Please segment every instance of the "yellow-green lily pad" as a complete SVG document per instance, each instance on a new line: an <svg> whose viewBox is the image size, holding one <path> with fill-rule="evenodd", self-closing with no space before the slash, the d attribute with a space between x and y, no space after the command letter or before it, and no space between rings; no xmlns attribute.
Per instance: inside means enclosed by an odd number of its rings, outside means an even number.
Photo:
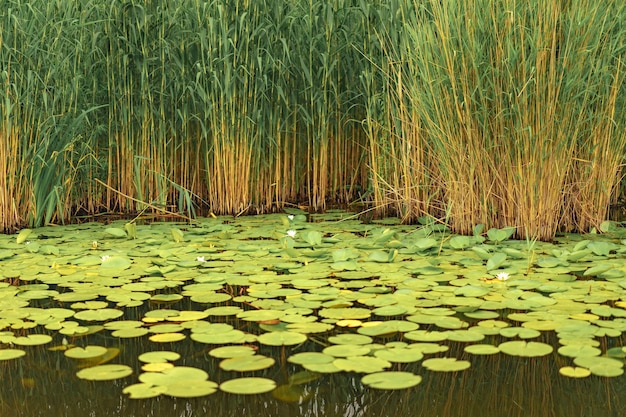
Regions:
<svg viewBox="0 0 626 417"><path fill-rule="evenodd" d="M361 382L365 385L378 389L389 390L406 389L417 385L422 382L422 377L409 372L395 371L388 371L384 372L377 372L366 375L361 378Z"/></svg>
<svg viewBox="0 0 626 417"><path fill-rule="evenodd" d="M130 366L118 364L109 364L105 365L101 365L83 369L77 372L77 377L84 379L96 381L101 381L118 379L126 377L132 374L133 370Z"/></svg>

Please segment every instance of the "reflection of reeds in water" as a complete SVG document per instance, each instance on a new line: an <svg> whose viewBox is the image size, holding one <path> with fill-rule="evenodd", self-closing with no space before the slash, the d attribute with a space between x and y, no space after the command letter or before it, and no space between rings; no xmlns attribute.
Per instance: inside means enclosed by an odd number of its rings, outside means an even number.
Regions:
<svg viewBox="0 0 626 417"><path fill-rule="evenodd" d="M622 395L624 384L622 378L608 378L592 377L581 380L568 379L558 374L559 367L571 362L557 355L534 358L522 358L503 355L476 356L463 353L464 342L450 343L450 351L438 355L451 356L470 361L473 367L463 372L443 373L427 371L418 363L394 365L394 369L413 372L424 377L422 383L410 389L397 391L374 390L360 384L361 374L328 374L306 384L303 391L308 397L300 402L287 403L278 401L270 395L239 396L218 392L209 396L192 399L175 399L165 396L148 400L132 400L120 392L123 388L136 382L140 370L136 358L142 353L153 350L172 350L182 354L176 365L197 367L208 371L211 380L219 382L241 376L238 372L223 372L219 367L219 360L208 355L206 351L214 347L190 341L159 345L140 339L126 339L118 361L136 367L136 372L128 378L109 382L90 382L76 379L74 362L58 351L49 351L45 346L29 347L26 357L1 363L4 378L0 391L0 414L21 417L60 415L88 415L97 411L97 416L117 416L120 408L128 415L172 416L173 409L191 410L195 413L204 410L211 416L301 415L311 417L321 415L335 417L381 415L424 417L438 415L444 417L525 417L529 416L556 417L567 415L591 415L599 417L621 416L626 408ZM285 383L285 377L301 370L299 366L286 364L284 368L277 366L253 374ZM81 343L117 346L119 340L100 334L77 339ZM260 354L279 357L282 347L261 347ZM23 378L32 378L35 382L33 388L21 385ZM246 323L249 331L255 331L256 323ZM614 343L625 343L622 337Z"/></svg>

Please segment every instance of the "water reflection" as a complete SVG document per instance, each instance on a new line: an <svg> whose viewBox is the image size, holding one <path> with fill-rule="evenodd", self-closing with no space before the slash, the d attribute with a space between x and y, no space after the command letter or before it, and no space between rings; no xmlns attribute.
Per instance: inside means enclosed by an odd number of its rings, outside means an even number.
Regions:
<svg viewBox="0 0 626 417"><path fill-rule="evenodd" d="M131 377L109 382L95 382L78 380L75 363L58 352L52 352L43 347L28 348L28 354L20 359L2 362L2 383L0 387L0 415L20 417L89 416L100 417L129 416L170 417L214 416L218 417L303 416L359 417L363 416L466 417L586 416L607 417L626 415L626 377L604 378L594 376L580 380L566 378L558 374L559 367L569 363L557 354L538 358L521 359L504 356L472 356L462 353L463 343L454 343L451 350L459 357L471 361L472 367L466 371L451 373L435 373L422 368L419 364L395 365L394 370L407 370L423 376L423 382L414 388L397 391L374 390L362 385L358 374L330 374L304 384L300 395L291 402L278 401L271 393L258 395L236 395L220 392L204 397L189 399L178 399L163 396L145 400L133 400L121 393L124 387L136 382L139 371L138 354L154 348L154 344L146 345L135 341L124 344L118 362L135 366L137 370ZM189 340L161 346L165 350L175 350L183 355L177 365L200 367L210 373L210 380L218 382L242 376L235 372L226 372L219 369L217 360L207 356L207 346ZM288 376L302 370L297 366L284 362L267 370L256 372L253 376L264 376L285 384ZM117 345L118 341L102 335L92 335L85 344ZM263 348L265 353L280 358L280 348Z"/></svg>

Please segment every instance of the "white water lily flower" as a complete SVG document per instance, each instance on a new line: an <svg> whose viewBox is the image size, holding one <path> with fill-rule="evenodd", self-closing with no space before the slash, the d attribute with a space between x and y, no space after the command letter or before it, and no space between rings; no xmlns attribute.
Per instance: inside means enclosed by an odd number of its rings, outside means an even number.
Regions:
<svg viewBox="0 0 626 417"><path fill-rule="evenodd" d="M105 255L101 257L101 261L104 262L112 257L108 256L110 255Z"/></svg>
<svg viewBox="0 0 626 417"><path fill-rule="evenodd" d="M287 217L289 221L293 221L295 218L295 216L293 215L288 215Z"/></svg>
<svg viewBox="0 0 626 417"><path fill-rule="evenodd" d="M198 256L196 259L196 261L204 263L205 262L207 262L204 257L205 256Z"/></svg>
<svg viewBox="0 0 626 417"><path fill-rule="evenodd" d="M292 229L287 231L287 236L292 237L290 238L295 238L296 234L297 234L296 230L295 230Z"/></svg>
<svg viewBox="0 0 626 417"><path fill-rule="evenodd" d="M506 272L501 272L496 275L496 278L501 281L505 281L509 279L509 274Z"/></svg>

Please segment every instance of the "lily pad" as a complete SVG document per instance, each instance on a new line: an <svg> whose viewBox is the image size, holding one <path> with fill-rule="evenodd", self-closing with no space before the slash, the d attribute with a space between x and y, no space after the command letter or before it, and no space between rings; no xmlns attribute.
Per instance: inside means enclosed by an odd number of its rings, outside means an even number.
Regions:
<svg viewBox="0 0 626 417"><path fill-rule="evenodd" d="M591 371L587 368L577 367L566 366L560 368L559 371L560 374L568 377L575 378L582 378L587 377L591 375Z"/></svg>
<svg viewBox="0 0 626 417"><path fill-rule="evenodd" d="M83 369L77 372L77 377L88 380L99 381L111 380L123 378L131 375L133 371L130 366L118 364L108 364L106 365L101 365Z"/></svg>
<svg viewBox="0 0 626 417"><path fill-rule="evenodd" d="M444 357L442 358L431 358L426 360L421 363L426 368L432 371L443 372L455 372L464 370L469 368L471 365L469 361L459 360L455 358Z"/></svg>
<svg viewBox="0 0 626 417"><path fill-rule="evenodd" d="M27 354L26 353L25 351L20 349L0 349L0 361L9 360L15 359L23 356Z"/></svg>
<svg viewBox="0 0 626 417"><path fill-rule="evenodd" d="M422 382L422 377L409 372L393 371L389 371L387 372L380 372L368 374L361 378L362 383L373 388L387 390L406 389L417 385Z"/></svg>
<svg viewBox="0 0 626 417"><path fill-rule="evenodd" d="M284 331L275 331L262 334L257 338L259 342L265 345L273 346L294 345L301 344L307 340L306 334L296 332Z"/></svg>
<svg viewBox="0 0 626 417"><path fill-rule="evenodd" d="M218 387L218 384L212 381L206 380L190 380L192 381L179 382L166 385L165 388L164 394L172 397L183 398L189 398L200 397L212 394L216 392Z"/></svg>
<svg viewBox="0 0 626 417"><path fill-rule="evenodd" d="M223 369L229 371L235 371L242 372L262 370L270 367L274 365L276 359L260 355L249 355L247 356L235 357L222 360L219 365Z"/></svg>
<svg viewBox="0 0 626 417"><path fill-rule="evenodd" d="M391 363L384 359L376 357L366 356L352 356L344 358L340 358L333 361L334 366L340 369L348 372L367 373L380 372L387 368L391 367Z"/></svg>
<svg viewBox="0 0 626 417"><path fill-rule="evenodd" d="M254 377L248 377L246 378L238 378L229 380L222 383L219 387L224 392L236 394L259 394L271 391L276 388L276 382L268 378Z"/></svg>
<svg viewBox="0 0 626 417"><path fill-rule="evenodd" d="M539 342L513 341L501 343L498 347L503 353L514 356L531 357L545 356L553 352L553 346Z"/></svg>

